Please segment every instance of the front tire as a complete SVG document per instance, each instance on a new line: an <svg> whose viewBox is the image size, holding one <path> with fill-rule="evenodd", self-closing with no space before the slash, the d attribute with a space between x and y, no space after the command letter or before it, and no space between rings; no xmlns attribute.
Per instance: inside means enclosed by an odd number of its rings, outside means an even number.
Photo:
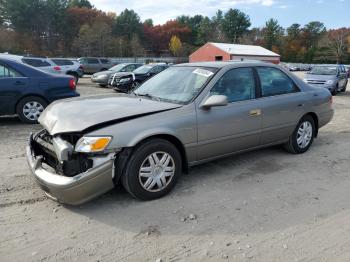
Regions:
<svg viewBox="0 0 350 262"><path fill-rule="evenodd" d="M296 127L293 133L290 137L289 140L284 146L287 151L293 154L301 154L306 152L311 146L313 142L315 135L316 128L314 119L309 115L305 115L300 121Z"/></svg>
<svg viewBox="0 0 350 262"><path fill-rule="evenodd" d="M176 184L178 178L181 174L182 170L182 165L181 156L178 150L174 145L167 141L162 139L152 139L143 143L134 150L121 177L124 188L134 197L141 200L152 200L162 197L170 192Z"/></svg>
<svg viewBox="0 0 350 262"><path fill-rule="evenodd" d="M25 123L32 124L36 124L38 120L39 117L44 110L47 106L47 102L41 98L39 97L34 96L30 96L23 99L18 103L17 108L17 114L21 121Z"/></svg>

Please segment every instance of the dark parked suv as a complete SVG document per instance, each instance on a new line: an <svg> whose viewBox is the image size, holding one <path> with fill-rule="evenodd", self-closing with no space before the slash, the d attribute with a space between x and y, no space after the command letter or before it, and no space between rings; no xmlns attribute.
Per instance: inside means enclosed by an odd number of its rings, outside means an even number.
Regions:
<svg viewBox="0 0 350 262"><path fill-rule="evenodd" d="M35 68L12 60L0 59L0 115L12 115L17 114L22 121L28 123L36 123L41 113L43 112L47 105L56 100L66 98L80 96L76 91L76 84L74 79L72 76L53 74L47 73L43 71L35 69Z"/></svg>
<svg viewBox="0 0 350 262"><path fill-rule="evenodd" d="M81 57L83 58L79 58L78 60L82 66L85 74L93 74L97 72L104 71L105 71L112 67L113 65L109 59L105 58L85 57Z"/></svg>
<svg viewBox="0 0 350 262"><path fill-rule="evenodd" d="M116 73L110 76L109 83L110 86L114 87L114 90L117 91L127 92L137 87L142 83L157 74L163 71L168 68L170 67L166 64L160 63L162 64L150 64L142 66L138 68L131 73Z"/></svg>

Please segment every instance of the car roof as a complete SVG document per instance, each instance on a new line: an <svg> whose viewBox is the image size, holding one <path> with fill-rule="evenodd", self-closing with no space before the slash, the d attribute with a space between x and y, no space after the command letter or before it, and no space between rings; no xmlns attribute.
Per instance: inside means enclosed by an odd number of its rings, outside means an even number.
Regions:
<svg viewBox="0 0 350 262"><path fill-rule="evenodd" d="M270 66L274 66L274 64L261 61L222 61L218 62L203 62L187 63L179 64L175 66L183 66L202 67L208 67L219 68L217 69L223 68L227 66L236 65L256 66L263 65Z"/></svg>

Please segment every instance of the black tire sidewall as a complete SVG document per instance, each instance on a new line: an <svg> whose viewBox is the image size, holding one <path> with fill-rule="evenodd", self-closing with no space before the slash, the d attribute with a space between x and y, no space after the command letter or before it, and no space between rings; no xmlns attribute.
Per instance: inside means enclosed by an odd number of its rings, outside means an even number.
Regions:
<svg viewBox="0 0 350 262"><path fill-rule="evenodd" d="M315 124L314 120L311 116L307 115L308 116L304 116L299 122L296 128L293 133L292 138L292 145L295 152L299 154L306 153L304 152L308 151L312 144L315 136ZM308 145L304 148L300 148L297 142L297 133L301 125L302 124L307 121L310 122L312 126L312 136L311 140Z"/></svg>
<svg viewBox="0 0 350 262"><path fill-rule="evenodd" d="M43 99L39 97L33 96L29 96L31 97L26 97L21 100L20 101L17 105L16 111L18 116L22 122L30 124L36 124L38 120L34 120L34 121L27 118L25 116L23 113L23 108L26 103L33 101L40 103L44 108L44 109L47 107L48 103Z"/></svg>
<svg viewBox="0 0 350 262"><path fill-rule="evenodd" d="M151 200L159 198L169 193L174 187L176 183L178 178L182 172L182 163L181 156L178 150L174 145L167 141L162 139L153 139L144 143L140 146L135 149L128 163L125 171L122 178L123 184L126 190L132 195L136 198L142 200ZM162 151L168 153L173 159L175 163L175 173L171 181L166 188L158 192L150 192L144 189L141 185L139 181L139 170L144 160L152 153L158 151Z"/></svg>

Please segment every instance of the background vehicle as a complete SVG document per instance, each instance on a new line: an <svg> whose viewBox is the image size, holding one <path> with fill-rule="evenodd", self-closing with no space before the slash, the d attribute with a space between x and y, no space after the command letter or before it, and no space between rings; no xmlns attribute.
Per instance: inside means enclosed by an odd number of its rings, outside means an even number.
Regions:
<svg viewBox="0 0 350 262"><path fill-rule="evenodd" d="M115 87L114 90L117 91L127 92L137 87L145 81L170 67L166 64L162 63L159 64L150 64L142 66L138 68L134 71L131 73L116 73L110 76L109 80L108 82L110 86Z"/></svg>
<svg viewBox="0 0 350 262"><path fill-rule="evenodd" d="M91 81L95 83L98 83L100 86L105 87L108 85L108 81L111 75L115 73L122 72L131 72L143 65L139 63L122 63L124 64L119 64L110 68L109 70L104 71L93 74L91 78Z"/></svg>
<svg viewBox="0 0 350 262"><path fill-rule="evenodd" d="M93 74L97 72L109 70L108 69L113 66L112 65L111 61L109 59L105 58L85 57L81 57L83 58L79 58L78 60L80 63L82 65L84 74Z"/></svg>
<svg viewBox="0 0 350 262"><path fill-rule="evenodd" d="M48 104L59 99L80 96L76 91L76 85L73 77L64 75L59 75L49 74L18 62L0 58L0 115L10 115L17 114L22 121L28 123L36 123L40 115Z"/></svg>
<svg viewBox="0 0 350 262"><path fill-rule="evenodd" d="M315 87L320 87L328 89L332 94L332 95L336 95L338 92L342 92L346 91L347 83L348 81L347 76L347 72L344 65L319 65L312 68L313 69L305 75L304 82L305 82Z"/></svg>
<svg viewBox="0 0 350 262"><path fill-rule="evenodd" d="M57 102L47 108L39 120L44 129L30 138L30 145L27 149L27 160L36 180L47 193L56 200L70 204L81 204L113 188L115 184L121 183L130 194L138 199L149 200L164 196L174 187L179 176L191 166L241 152L274 145L283 145L290 153L299 154L306 152L311 146L320 128L328 123L333 117L332 96L326 89L309 86L292 74L274 65L266 63L222 62L196 63L173 66L145 82L131 94L116 94L73 99L68 102ZM53 154L47 153L47 147L58 148ZM42 162L53 168L49 170L43 169Z"/></svg>
<svg viewBox="0 0 350 262"><path fill-rule="evenodd" d="M79 62L77 60L73 60L65 58L50 58L56 65L60 67L62 72L68 75L74 76L76 82L77 84L79 80L83 75L84 74L83 69Z"/></svg>
<svg viewBox="0 0 350 262"><path fill-rule="evenodd" d="M347 71L348 78L350 78L350 65L346 65L345 67Z"/></svg>
<svg viewBox="0 0 350 262"><path fill-rule="evenodd" d="M39 69L46 72L50 73L59 74L64 74L60 66L56 65L53 61L45 57L24 56L13 55L9 54L0 54L0 58L8 59L16 61L20 63L23 63Z"/></svg>

